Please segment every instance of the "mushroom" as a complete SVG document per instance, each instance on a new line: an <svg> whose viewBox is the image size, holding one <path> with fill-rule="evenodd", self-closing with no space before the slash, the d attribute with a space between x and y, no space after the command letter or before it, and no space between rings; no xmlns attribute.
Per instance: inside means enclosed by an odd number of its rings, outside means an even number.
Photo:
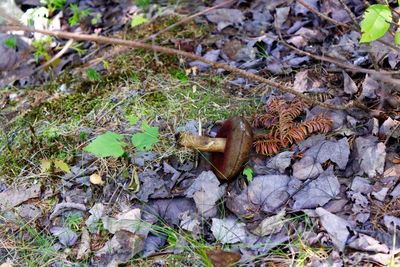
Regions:
<svg viewBox="0 0 400 267"><path fill-rule="evenodd" d="M218 178L227 180L236 176L241 170L244 164L248 159L252 147L253 133L250 125L242 116L234 116L225 121L217 133L216 138L207 137L194 135L186 133L181 134L179 138L179 145L205 152L211 152L210 162L214 172Z"/></svg>

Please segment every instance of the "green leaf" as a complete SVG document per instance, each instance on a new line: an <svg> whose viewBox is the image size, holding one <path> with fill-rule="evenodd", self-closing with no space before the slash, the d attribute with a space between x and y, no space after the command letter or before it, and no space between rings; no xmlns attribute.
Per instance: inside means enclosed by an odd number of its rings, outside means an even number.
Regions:
<svg viewBox="0 0 400 267"><path fill-rule="evenodd" d="M55 160L54 165L55 163L55 167L60 169L65 172L70 173L71 173L69 168L68 164L67 164L62 160Z"/></svg>
<svg viewBox="0 0 400 267"><path fill-rule="evenodd" d="M254 171L253 172L252 168L248 167L250 168L247 168L243 170L243 174L246 175L248 181L251 182L252 182L253 175Z"/></svg>
<svg viewBox="0 0 400 267"><path fill-rule="evenodd" d="M137 133L133 135L131 139L134 146L139 150L147 150L151 149L152 145L160 140L157 137L159 133L158 131L158 127L150 127L146 121L142 123L142 127L143 133Z"/></svg>
<svg viewBox="0 0 400 267"><path fill-rule="evenodd" d="M110 156L119 157L124 153L124 151L122 147L127 145L123 142L117 140L119 140L123 138L124 137L120 135L113 132L107 132L104 134L99 136L94 140L87 146L83 148L83 150L102 157L106 157Z"/></svg>
<svg viewBox="0 0 400 267"><path fill-rule="evenodd" d="M139 15L138 15L134 17L131 23L131 28L135 27L136 26L140 25L147 22L148 20L145 18Z"/></svg>
<svg viewBox="0 0 400 267"><path fill-rule="evenodd" d="M6 45L11 48L16 49L17 44L16 39L14 36L12 37L11 37L7 39L6 38L5 45Z"/></svg>
<svg viewBox="0 0 400 267"><path fill-rule="evenodd" d="M139 120L139 118L135 116L131 115L127 115L127 119L130 124L133 125L137 124L137 123Z"/></svg>
<svg viewBox="0 0 400 267"><path fill-rule="evenodd" d="M92 68L88 68L87 70L87 74L88 78L94 81L100 80L101 76L99 75L97 71Z"/></svg>
<svg viewBox="0 0 400 267"><path fill-rule="evenodd" d="M397 32L395 35L395 44L398 45L400 44L400 32Z"/></svg>
<svg viewBox="0 0 400 267"><path fill-rule="evenodd" d="M385 5L379 4L374 4L367 8L363 16L363 20L361 23L362 38L360 39L360 43L369 42L373 41L383 36L388 30L392 21L392 16L390 8Z"/></svg>

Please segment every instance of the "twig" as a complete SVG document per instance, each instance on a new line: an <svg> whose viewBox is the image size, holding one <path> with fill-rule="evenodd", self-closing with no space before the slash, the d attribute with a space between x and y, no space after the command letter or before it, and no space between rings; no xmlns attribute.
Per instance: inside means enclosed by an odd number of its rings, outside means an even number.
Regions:
<svg viewBox="0 0 400 267"><path fill-rule="evenodd" d="M338 0L341 4L342 6L345 10L353 22L354 25L357 30L358 31L362 30L361 29L354 14L349 8L346 3L342 0Z"/></svg>
<svg viewBox="0 0 400 267"><path fill-rule="evenodd" d="M294 50L299 53L313 58L319 60L331 63L343 68L357 72L365 73L367 74L376 75L375 78L395 85L400 85L400 80L391 78L386 76L393 74L400 74L400 72L398 71L391 72L387 71L380 71L369 69L361 68L357 66L342 62L334 58L326 56L321 56L310 53L297 48L293 46L282 40L276 38L268 34L264 34L263 36L256 38L260 38L264 37L272 39L288 47L289 48Z"/></svg>
<svg viewBox="0 0 400 267"><path fill-rule="evenodd" d="M351 28L349 29L353 30L357 31L357 29L353 27L352 26L345 23L343 23L333 19L326 15L320 12L309 5L301 0L297 0L295 1L299 3L308 9L312 12L325 19L333 23L334 24L339 25L346 28Z"/></svg>
<svg viewBox="0 0 400 267"><path fill-rule="evenodd" d="M343 0L338 0L349 16L353 22L354 26L356 27L358 32L361 32L361 29L354 14ZM379 70L379 67L375 57L372 53L371 51L371 47L370 43L368 43L366 44L369 51L368 52L370 58L373 64L375 70Z"/></svg>
<svg viewBox="0 0 400 267"><path fill-rule="evenodd" d="M313 181L320 177L318 176L320 175L316 175L315 177L310 178L305 182L300 185L295 191L284 199L280 205L274 208L273 212L275 212L281 208L283 206L298 193L302 190Z"/></svg>
<svg viewBox="0 0 400 267"><path fill-rule="evenodd" d="M191 53L175 49L147 44L135 41L124 40L93 35L74 33L59 31L51 31L35 29L30 27L22 26L0 26L0 31L20 30L28 32L35 32L59 38L87 41L91 41L101 43L120 45L149 50L153 50L160 52L181 56L195 60L201 61L216 68L221 68L231 72L234 72L246 78L264 83L269 86L277 88L281 91L295 95L314 105L318 105L325 108L340 110L345 110L356 107L369 112L370 110L358 100L351 101L344 105L333 105L316 100L297 91L292 88L277 83L262 77L237 68L216 62L211 61Z"/></svg>

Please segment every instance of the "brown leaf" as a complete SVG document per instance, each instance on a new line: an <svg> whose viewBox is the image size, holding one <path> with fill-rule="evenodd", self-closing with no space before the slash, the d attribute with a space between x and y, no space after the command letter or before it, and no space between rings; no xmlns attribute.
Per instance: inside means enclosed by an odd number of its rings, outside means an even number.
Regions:
<svg viewBox="0 0 400 267"><path fill-rule="evenodd" d="M232 252L224 251L220 249L215 249L206 251L206 254L212 265L214 267L238 266L234 263L241 259L241 254L237 252Z"/></svg>

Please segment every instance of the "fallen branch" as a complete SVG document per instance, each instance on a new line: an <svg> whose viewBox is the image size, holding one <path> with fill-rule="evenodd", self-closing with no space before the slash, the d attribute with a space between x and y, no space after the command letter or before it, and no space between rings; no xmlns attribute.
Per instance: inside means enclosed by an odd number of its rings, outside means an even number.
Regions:
<svg viewBox="0 0 400 267"><path fill-rule="evenodd" d="M140 48L184 57L203 62L217 68L221 68L231 72L233 72L252 80L261 82L269 86L276 88L281 91L295 95L311 104L320 106L328 109L345 110L352 108L359 108L369 112L370 110L358 100L353 100L344 105L333 105L316 100L299 92L292 88L277 83L262 77L237 68L216 62L211 61L197 55L179 50L160 46L147 44L135 41L123 40L115 38L77 33L73 33L61 31L52 31L35 29L31 27L14 25L16 26L0 26L0 32L15 31L35 32L59 38L72 39L78 41L92 41L98 43L121 45L136 48Z"/></svg>

